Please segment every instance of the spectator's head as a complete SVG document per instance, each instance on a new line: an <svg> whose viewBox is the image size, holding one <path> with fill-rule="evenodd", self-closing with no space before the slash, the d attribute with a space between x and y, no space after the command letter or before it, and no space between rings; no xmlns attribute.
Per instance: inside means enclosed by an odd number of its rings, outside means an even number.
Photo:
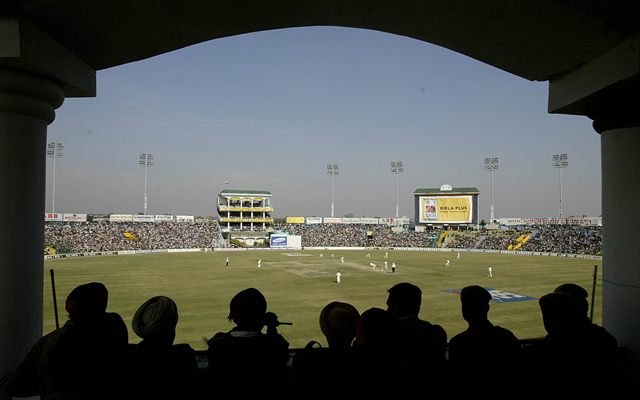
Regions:
<svg viewBox="0 0 640 400"><path fill-rule="evenodd" d="M346 303L335 301L326 305L322 310L320 314L319 321L321 329L327 340L329 347L349 347L355 338L357 321L360 315L358 311L353 305Z"/></svg>
<svg viewBox="0 0 640 400"><path fill-rule="evenodd" d="M387 311L396 318L407 316L418 316L420 310L422 293L419 287L406 282L397 284L388 290Z"/></svg>
<svg viewBox="0 0 640 400"><path fill-rule="evenodd" d="M396 338L396 322L395 317L388 312L380 308L373 307L364 311L358 320L356 326L356 345L360 347L364 346L380 348L390 346Z"/></svg>
<svg viewBox="0 0 640 400"><path fill-rule="evenodd" d="M557 287L553 292L560 293L564 293L569 295L577 301L580 308L584 316L586 316L588 311L588 293L585 289L578 285L573 283L566 283Z"/></svg>
<svg viewBox="0 0 640 400"><path fill-rule="evenodd" d="M108 292L104 284L97 282L91 282L86 284L80 285L73 289L68 296L65 303L65 308L69 315L70 319L76 322L93 319L103 316L106 311L108 300Z"/></svg>
<svg viewBox="0 0 640 400"><path fill-rule="evenodd" d="M234 296L230 303L230 310L228 319L236 324L239 329L244 330L261 330L264 325L264 319L267 308L267 303L265 298L261 292L254 288L249 288L241 291Z"/></svg>
<svg viewBox="0 0 640 400"><path fill-rule="evenodd" d="M561 335L571 332L582 317L580 312L580 308L577 301L571 296L565 293L559 292L553 292L545 295L539 299L539 303L542 314L544 326L546 330L549 334L557 334Z"/></svg>
<svg viewBox="0 0 640 400"><path fill-rule="evenodd" d="M172 344L175 338L175 330L178 320L177 304L170 298L165 296L155 296L143 303L138 309L134 315L132 322L132 327L135 333L141 338L152 342L161 343L169 345Z"/></svg>
<svg viewBox="0 0 640 400"><path fill-rule="evenodd" d="M476 285L471 285L463 288L460 294L461 305L463 318L470 324L477 322L482 322L487 320L487 315L490 307L489 302L493 296L483 287Z"/></svg>

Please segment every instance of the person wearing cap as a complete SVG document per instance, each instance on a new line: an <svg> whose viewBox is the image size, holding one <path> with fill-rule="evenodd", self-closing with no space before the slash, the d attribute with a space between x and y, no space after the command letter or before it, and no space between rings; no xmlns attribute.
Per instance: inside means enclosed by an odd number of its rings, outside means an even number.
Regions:
<svg viewBox="0 0 640 400"><path fill-rule="evenodd" d="M40 338L5 382L4 389L7 395L18 397L39 396L43 398L82 398L105 399L113 396L120 377L118 363L126 349L128 338L127 327L120 315L116 313L106 312L108 300L108 292L103 283L91 282L77 286L71 291L65 301L65 307L69 318L64 325Z"/></svg>
<svg viewBox="0 0 640 400"><path fill-rule="evenodd" d="M322 347L318 341L311 341L302 349L297 352L293 358L291 368L292 384L296 387L302 389L312 387L319 392L315 394L330 394L335 389L331 386L317 385L317 377L325 375L329 370L335 376L347 376L352 374L355 369L352 344L356 335L356 324L360 314L354 306L348 303L336 301L332 301L321 310L319 318L319 324L329 347ZM341 382L342 389L348 389L349 382Z"/></svg>
<svg viewBox="0 0 640 400"><path fill-rule="evenodd" d="M574 286L562 286L558 289L539 298L539 303L546 335L542 341L527 349L528 362L534 369L534 378L543 383L542 387L564 392L570 392L581 385L585 378L591 376L598 378L591 381L589 387L594 393L614 386L620 378L619 374L621 366L617 350L617 340L602 328L591 323L586 316L586 295Z"/></svg>
<svg viewBox="0 0 640 400"><path fill-rule="evenodd" d="M590 337L594 341L599 344L600 349L609 349L604 352L611 352L617 350L617 341L615 337L604 328L592 322L588 316L589 303L588 302L588 292L580 286L574 283L566 283L560 285L554 289L554 293L563 293L572 297L576 302L578 307L576 311L578 315L576 315L577 324L582 326L586 335Z"/></svg>
<svg viewBox="0 0 640 400"><path fill-rule="evenodd" d="M503 327L492 324L488 318L488 314L492 297L486 289L477 285L463 287L460 293L462 316L468 324L468 329L450 338L448 356L449 362L455 374L459 374L467 380L486 380L493 371L486 368L487 362L503 365L517 365L520 359L522 351L518 338L509 330ZM510 370L505 370L504 374L509 374Z"/></svg>
<svg viewBox="0 0 640 400"><path fill-rule="evenodd" d="M226 385L236 385L241 388L244 395L256 394L279 394L284 387L287 371L287 364L289 360L289 342L276 330L279 323L277 315L272 312L267 312L267 303L263 294L257 288L247 288L237 293L231 300L229 308L228 320L236 325L229 331L216 333L208 342L207 358L209 362L207 370L206 385L212 384L211 393L218 393L220 389L215 386L223 381ZM266 333L261 332L266 325Z"/></svg>
<svg viewBox="0 0 640 400"><path fill-rule="evenodd" d="M329 348L338 349L345 349L350 347L355 338L356 324L360 314L354 306L349 303L334 301L326 305L322 310L319 317L319 323L321 330L327 341Z"/></svg>
<svg viewBox="0 0 640 400"><path fill-rule="evenodd" d="M178 319L178 311L176 303L169 297L161 295L152 297L146 301L137 309L132 320L133 331L143 340L136 344L129 345L129 360L128 387L132 398L141 399L164 399L187 398L195 394L198 387L197 382L198 367L195 350L189 344L174 344Z"/></svg>

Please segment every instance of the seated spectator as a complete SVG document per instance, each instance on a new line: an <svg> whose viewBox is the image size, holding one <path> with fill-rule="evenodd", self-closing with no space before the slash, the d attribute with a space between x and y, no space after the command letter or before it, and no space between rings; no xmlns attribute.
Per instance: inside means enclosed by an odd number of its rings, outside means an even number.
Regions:
<svg viewBox="0 0 640 400"><path fill-rule="evenodd" d="M237 325L228 332L217 332L208 342L208 349L207 354L209 363L207 380L211 393L218 393L220 383L238 388L243 395L252 395L281 394L287 377L287 364L289 359L288 342L277 331L278 322L277 315L271 312L267 312L267 303L262 293L253 287L238 292L231 300L228 319ZM261 333L265 325L267 326L267 334Z"/></svg>
<svg viewBox="0 0 640 400"><path fill-rule="evenodd" d="M601 392L612 385L620 367L618 358L616 341L608 334L603 334L604 330L594 330L585 322L584 309L576 299L569 294L558 291L544 295L539 300L544 326L547 334L542 342L529 348L527 352L528 360L535 369L534 378L542 383L542 390L553 388L558 393L574 393L577 388L584 388L584 393L591 392ZM585 378L590 376L597 377L589 382L588 386L582 386Z"/></svg>
<svg viewBox="0 0 640 400"><path fill-rule="evenodd" d="M407 376L403 376L405 371L397 366L403 355L398 352L402 348L399 344L397 321L392 314L381 308L373 307L366 310L361 314L356 326L356 337L354 345L355 363L356 367L353 374L359 385L359 397L375 396L388 390L404 384Z"/></svg>
<svg viewBox="0 0 640 400"><path fill-rule="evenodd" d="M197 393L197 380L198 368L195 351L189 344L174 344L175 332L178 320L178 312L176 304L171 298L164 296L155 296L143 303L136 312L132 321L132 327L135 333L143 340L136 345L130 345L129 352L129 372L127 388L132 398L153 400L162 399L191 398Z"/></svg>
<svg viewBox="0 0 640 400"><path fill-rule="evenodd" d="M617 355L615 358L612 353L617 352L618 344L616 338L604 328L592 322L588 316L589 303L588 302L588 293L585 289L578 285L573 283L566 283L557 287L554 291L556 293L565 293L571 296L578 304L578 313L577 318L585 331L585 334L593 341L598 344L603 352L602 356L609 361L617 362Z"/></svg>
<svg viewBox="0 0 640 400"><path fill-rule="evenodd" d="M329 394L333 393L334 388L323 385L317 385L317 378L330 371L337 376L347 376L354 371L354 364L352 343L356 335L356 324L360 315L356 308L351 304L335 301L328 304L322 309L319 319L320 327L327 340L328 348L314 347L320 343L313 341L309 342L305 348L297 352L292 362L291 375L294 387L301 388L316 387L316 394ZM351 380L340 384L343 389L349 389Z"/></svg>
<svg viewBox="0 0 640 400"><path fill-rule="evenodd" d="M5 391L9 396L24 397L38 395L43 398L86 399L100 399L115 398L122 377L119 373L121 365L120 360L126 349L128 338L127 328L122 318L117 313L107 313L108 291L102 283L92 282L77 287L70 292L64 306L70 318L63 326L42 337L33 347L7 381Z"/></svg>
<svg viewBox="0 0 640 400"><path fill-rule="evenodd" d="M588 316L589 305L588 300L588 293L585 289L578 285L573 283L566 283L560 285L554 289L554 293L564 293L570 295L577 302L580 309L579 311L583 317L583 321L587 321L591 323ZM613 341L616 339L612 337Z"/></svg>
<svg viewBox="0 0 640 400"><path fill-rule="evenodd" d="M449 342L449 359L455 378L478 383L485 380L494 374L494 369L487 368L487 364L498 365L517 365L520 361L522 349L516 336L509 330L502 327L493 325L488 319L489 303L492 297L486 289L480 286L472 285L462 289L460 295L462 314L468 325L468 329L454 336ZM508 368L503 372L509 376L508 382L517 376ZM464 389L476 390L476 386Z"/></svg>
<svg viewBox="0 0 640 400"><path fill-rule="evenodd" d="M421 305L422 291L416 286L407 282L397 284L388 290L387 311L396 319L398 326L398 342L402 359L402 367L410 374L420 375L426 372L441 372L445 366L446 359L447 335L443 327L418 318Z"/></svg>
<svg viewBox="0 0 640 400"><path fill-rule="evenodd" d="M360 315L356 308L352 305L348 303L334 301L324 307L320 314L319 321L321 329L327 340L329 348L336 349L345 349L350 348L356 335L356 327L357 321Z"/></svg>

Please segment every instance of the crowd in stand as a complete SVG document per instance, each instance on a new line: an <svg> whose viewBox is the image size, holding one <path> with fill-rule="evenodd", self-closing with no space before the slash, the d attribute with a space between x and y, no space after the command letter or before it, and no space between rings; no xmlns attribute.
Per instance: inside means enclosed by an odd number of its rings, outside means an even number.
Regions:
<svg viewBox="0 0 640 400"><path fill-rule="evenodd" d="M433 234L412 231L404 232L393 232L390 226L382 225L342 224L280 224L275 226L275 229L302 237L302 247L434 247L435 242Z"/></svg>
<svg viewBox="0 0 640 400"><path fill-rule="evenodd" d="M435 393L449 391L455 395L476 395L492 388L528 395L570 397L579 394L613 393L629 384L619 355L616 337L587 318L588 294L581 286L570 283L561 285L538 300L546 334L544 340L524 348L509 329L491 324L489 317L491 294L484 288L475 284L463 288L460 295L462 316L468 322L468 329L450 338L442 327L419 318L423 294L420 288L408 282L398 283L387 290L387 310L375 307L360 312L348 303L333 301L321 310L319 325L329 345L324 349L313 341L290 357L289 342L277 332L278 316L268 310L266 298L255 288L242 289L230 301L228 319L236 325L229 331L216 333L207 341L206 364L200 366L194 349L186 344L174 344L175 332L178 321L178 305L167 296L155 296L142 303L132 319L132 329L143 340L135 345L127 343L127 327L118 313L106 312L108 293L103 283L92 282L75 287L68 296L65 305L69 319L63 326L45 335L37 342L12 373L0 380L0 399L38 395L47 400L128 398L137 399L216 398L223 394L233 393L242 398L273 396L299 398L313 392L313 397L335 395L364 397L391 394L402 397L428 390Z"/></svg>
<svg viewBox="0 0 640 400"><path fill-rule="evenodd" d="M183 223L169 222L155 223L137 222L121 223L99 222L45 222L45 245L55 249L59 253L92 252L124 250L221 247L219 226L214 220L200 223ZM526 240L516 250L526 251L600 255L602 247L602 227L588 227L552 225L519 227L507 229L468 231L449 231L442 247L455 248L509 250L519 244L518 239L527 236ZM391 226L381 225L347 224L278 224L274 229L301 236L302 247L395 247L416 248L437 247L442 229L436 228L421 232L410 230L394 231Z"/></svg>
<svg viewBox="0 0 640 400"><path fill-rule="evenodd" d="M534 236L520 248L524 251L538 251L562 253L575 254L601 254L602 250L602 227L587 227L565 226L545 226L538 230L537 235Z"/></svg>
<svg viewBox="0 0 640 400"><path fill-rule="evenodd" d="M600 255L602 251L602 228L597 226L546 225L544 226L531 226L491 231L486 230L480 231L474 231L456 232L446 244L446 247L455 248L510 250L518 245L518 240L524 236L528 237L516 250L523 251L555 253Z"/></svg>
<svg viewBox="0 0 640 400"><path fill-rule="evenodd" d="M45 245L53 248L60 253L96 252L105 251L152 249L192 248L213 247L219 237L219 228L217 222L212 221L194 223L174 222L149 223L145 222L120 222L116 223L104 222L45 222Z"/></svg>

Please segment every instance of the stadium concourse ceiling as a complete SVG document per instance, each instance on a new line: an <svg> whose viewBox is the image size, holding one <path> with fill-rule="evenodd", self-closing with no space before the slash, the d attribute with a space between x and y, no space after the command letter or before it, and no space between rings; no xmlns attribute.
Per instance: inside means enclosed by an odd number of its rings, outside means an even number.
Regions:
<svg viewBox="0 0 640 400"><path fill-rule="evenodd" d="M39 28L95 71L136 61L209 40L246 33L282 28L316 26L338 26L371 29L410 37L445 47L529 80L551 80L605 53L639 32L640 1L555 0L268 0L1 0L0 16ZM90 96L94 94L66 90L66 96ZM7 61L0 58L0 66L8 66Z"/></svg>

